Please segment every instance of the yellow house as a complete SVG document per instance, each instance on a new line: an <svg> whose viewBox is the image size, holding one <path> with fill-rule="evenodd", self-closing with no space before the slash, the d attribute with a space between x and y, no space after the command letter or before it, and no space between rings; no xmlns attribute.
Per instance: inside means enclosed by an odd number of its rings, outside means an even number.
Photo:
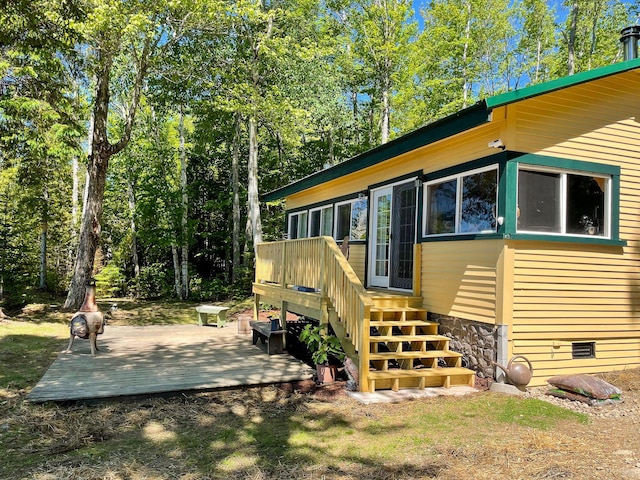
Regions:
<svg viewBox="0 0 640 480"><path fill-rule="evenodd" d="M259 245L254 290L257 306L262 301L281 304L284 308L331 324L359 369L361 391L473 383L474 375L494 376L493 360L505 365L516 354L527 357L535 372L530 385L544 385L548 377L559 374L596 373L640 366L640 58L488 98L470 107L349 160L266 194L264 201L286 199L288 240ZM348 260L338 246L348 241Z"/></svg>

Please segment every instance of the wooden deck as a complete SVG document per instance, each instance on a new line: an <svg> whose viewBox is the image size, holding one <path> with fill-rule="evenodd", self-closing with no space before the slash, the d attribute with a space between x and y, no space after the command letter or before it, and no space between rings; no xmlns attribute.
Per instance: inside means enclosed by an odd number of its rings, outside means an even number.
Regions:
<svg viewBox="0 0 640 480"><path fill-rule="evenodd" d="M27 400L39 403L49 401L71 401L172 392L203 390L304 380L312 377L312 371L307 365L288 355L267 355L264 344L252 345L251 335L238 334L236 323L223 328L193 325L132 327L128 326L107 326L104 335L97 337L100 350L95 357L90 356L89 341L76 339L71 354L60 354L28 396Z"/></svg>

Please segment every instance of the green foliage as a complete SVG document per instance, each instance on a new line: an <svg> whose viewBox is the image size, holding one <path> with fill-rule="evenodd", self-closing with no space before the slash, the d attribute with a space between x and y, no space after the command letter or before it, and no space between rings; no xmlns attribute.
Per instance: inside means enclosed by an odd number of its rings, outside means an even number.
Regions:
<svg viewBox="0 0 640 480"><path fill-rule="evenodd" d="M152 264L141 267L138 279L138 293L140 297L148 299L164 297L172 295L172 276L170 271L164 263L153 263Z"/></svg>
<svg viewBox="0 0 640 480"><path fill-rule="evenodd" d="M96 295L99 297L117 297L124 293L126 283L126 279L120 268L115 261L111 261L95 276L96 282Z"/></svg>
<svg viewBox="0 0 640 480"><path fill-rule="evenodd" d="M327 364L330 358L335 358L342 362L345 355L343 351L338 338L323 331L320 327L309 324L301 332L299 338L307 347L311 354L312 361L316 364Z"/></svg>
<svg viewBox="0 0 640 480"><path fill-rule="evenodd" d="M225 300L230 297L232 292L231 285L224 281L218 278L204 279L196 275L192 275L189 283L189 287L192 300L201 301L207 301L218 302L222 300Z"/></svg>

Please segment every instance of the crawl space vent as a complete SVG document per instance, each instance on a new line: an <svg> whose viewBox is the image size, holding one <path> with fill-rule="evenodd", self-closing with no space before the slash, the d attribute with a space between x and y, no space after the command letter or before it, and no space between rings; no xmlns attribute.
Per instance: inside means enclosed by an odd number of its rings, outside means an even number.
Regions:
<svg viewBox="0 0 640 480"><path fill-rule="evenodd" d="M591 358L595 358L595 342L576 342L572 344L572 358L575 359Z"/></svg>

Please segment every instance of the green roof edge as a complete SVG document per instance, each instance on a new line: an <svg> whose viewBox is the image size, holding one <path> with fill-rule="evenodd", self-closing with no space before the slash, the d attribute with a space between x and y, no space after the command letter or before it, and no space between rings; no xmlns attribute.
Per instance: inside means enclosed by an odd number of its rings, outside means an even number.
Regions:
<svg viewBox="0 0 640 480"><path fill-rule="evenodd" d="M340 177L377 164L420 147L427 145L488 122L490 112L495 108L512 103L627 71L640 68L640 58L606 66L554 80L493 96L479 102L474 105L415 130L327 169L317 172L292 183L262 195L262 201L274 201Z"/></svg>

